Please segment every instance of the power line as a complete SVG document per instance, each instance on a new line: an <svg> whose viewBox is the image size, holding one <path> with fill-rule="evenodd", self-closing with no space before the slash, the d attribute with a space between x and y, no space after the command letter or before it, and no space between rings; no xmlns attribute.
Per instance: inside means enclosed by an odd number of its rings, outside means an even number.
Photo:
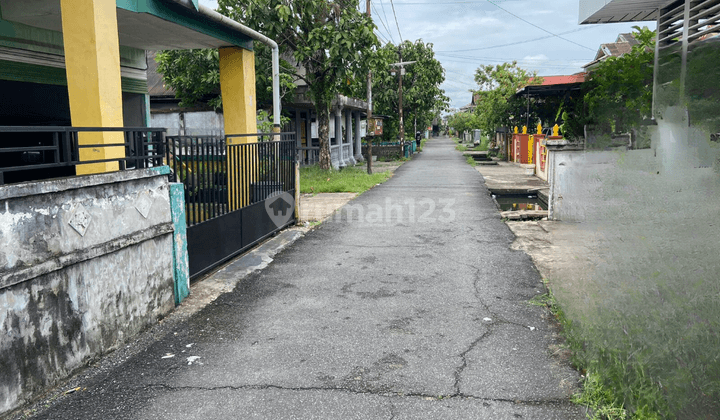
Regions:
<svg viewBox="0 0 720 420"><path fill-rule="evenodd" d="M469 49L457 50L452 50L436 51L436 53L443 52L460 52L477 51L491 49L499 48L518 45L526 43L534 42L554 37L556 35L550 35L537 38L521 41L504 44L485 47ZM561 35L578 32L586 30L595 29L591 27L583 27L575 30L563 32L557 35Z"/></svg>
<svg viewBox="0 0 720 420"><path fill-rule="evenodd" d="M596 51L591 48L583 45L561 36L553 33L524 19L519 16L514 14L506 9L503 8L491 0L486 0L487 2L492 4L509 14L526 23L551 35L559 38L576 45L589 50Z"/></svg>
<svg viewBox="0 0 720 420"><path fill-rule="evenodd" d="M401 34L397 18L397 15L395 11L393 0L390 0L396 24L397 30L398 28L398 33L400 37L400 43L404 42L403 41L403 38Z"/></svg>
<svg viewBox="0 0 720 420"><path fill-rule="evenodd" d="M385 22L387 23L387 27L390 27L389 20L387 16L386 11L384 7L384 4L382 0L380 0L381 9L382 9L384 17L385 17ZM388 33L392 36L390 33L389 29L388 28ZM394 44L394 38L392 38Z"/></svg>
<svg viewBox="0 0 720 420"><path fill-rule="evenodd" d="M441 56L453 58L467 59L472 60L481 60L503 62L507 62L507 59L502 59L495 57L482 57L470 55L453 54L441 53L436 53L436 55ZM567 58L566 57L565 61L570 61L585 62L588 60L584 58L579 59ZM516 61L529 61L526 57L522 59L516 59Z"/></svg>
<svg viewBox="0 0 720 420"><path fill-rule="evenodd" d="M383 27L384 27L393 43L394 44L395 42L391 32L386 24L386 22L384 22L377 9L375 8L374 3L371 3L371 6L375 12ZM383 11L384 13L384 8Z"/></svg>
<svg viewBox="0 0 720 420"><path fill-rule="evenodd" d="M390 43L389 42L385 36L378 30L375 31L375 32L378 37L382 39L380 40L386 44Z"/></svg>
<svg viewBox="0 0 720 420"><path fill-rule="evenodd" d="M466 63L470 63L474 64L477 63L481 64L488 61L493 62L501 63L507 61L499 60L479 60L457 59L445 59L444 62ZM576 66L572 65L554 65L536 64L532 64L533 67L551 69L565 69L569 67L574 67L579 68L583 66L579 65Z"/></svg>

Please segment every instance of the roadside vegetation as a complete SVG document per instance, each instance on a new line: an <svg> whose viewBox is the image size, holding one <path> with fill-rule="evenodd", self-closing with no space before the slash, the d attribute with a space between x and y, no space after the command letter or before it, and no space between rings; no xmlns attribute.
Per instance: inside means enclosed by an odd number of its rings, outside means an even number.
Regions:
<svg viewBox="0 0 720 420"><path fill-rule="evenodd" d="M489 140L483 136L479 145L475 146L469 143L461 143L460 139L454 137L453 140L456 144L455 149L461 152L470 151L488 151L488 146Z"/></svg>
<svg viewBox="0 0 720 420"><path fill-rule="evenodd" d="M428 140L429 139L423 138L422 137L421 142L417 149L418 152L422 152L424 147L424 146Z"/></svg>
<svg viewBox="0 0 720 420"><path fill-rule="evenodd" d="M647 359L652 352L647 348L638 347L631 352L632 345L624 350L618 349L613 350L602 341L608 339L607 331L597 327L575 321L564 311L546 280L548 293L534 297L529 303L547 307L562 329L562 334L565 339L565 350L571 353L570 359L573 365L582 375L582 391L572 397L572 401L585 407L591 420L654 420L674 418L685 418L674 404L681 403L668 394L668 386L672 386L672 378L665 385L652 379L652 373L661 367L662 361ZM664 363L672 363L669 359ZM703 395L699 398L711 396Z"/></svg>
<svg viewBox="0 0 720 420"><path fill-rule="evenodd" d="M341 170L324 170L317 166L300 167L300 192L313 194L322 193L350 192L361 193L375 186L388 180L393 174L389 171L368 175L366 171L361 167L347 167Z"/></svg>

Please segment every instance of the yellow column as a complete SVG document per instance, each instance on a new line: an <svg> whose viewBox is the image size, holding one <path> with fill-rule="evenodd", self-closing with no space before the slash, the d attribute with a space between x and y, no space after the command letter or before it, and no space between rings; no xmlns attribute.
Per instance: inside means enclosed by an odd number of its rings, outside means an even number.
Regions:
<svg viewBox="0 0 720 420"><path fill-rule="evenodd" d="M255 60L253 52L238 47L225 47L219 49L220 80L225 130L226 135L239 134L257 133L256 110L255 73ZM229 139L231 144L254 142L258 139L254 137Z"/></svg>
<svg viewBox="0 0 720 420"><path fill-rule="evenodd" d="M78 127L123 127L123 122L120 62L116 7L116 0L61 0L62 23L69 99L72 125ZM124 158L124 147L80 148L80 161L120 158ZM123 142L122 132L108 133L99 133L84 133L79 135L79 144L114 144ZM118 170L117 162L80 165L76 169L77 174L101 173Z"/></svg>
<svg viewBox="0 0 720 420"><path fill-rule="evenodd" d="M224 127L226 135L257 133L256 108L255 73L254 52L234 47L219 48L220 81L223 104ZM239 144L257 142L257 137L228 138L228 179L230 180L228 192L229 196L230 210L236 210L250 204L250 184L258 179L255 172L259 166L257 160L257 149L231 147Z"/></svg>
<svg viewBox="0 0 720 420"><path fill-rule="evenodd" d="M534 150L534 137L535 136L531 135L528 138L528 162L526 163L531 164L535 162L533 162Z"/></svg>

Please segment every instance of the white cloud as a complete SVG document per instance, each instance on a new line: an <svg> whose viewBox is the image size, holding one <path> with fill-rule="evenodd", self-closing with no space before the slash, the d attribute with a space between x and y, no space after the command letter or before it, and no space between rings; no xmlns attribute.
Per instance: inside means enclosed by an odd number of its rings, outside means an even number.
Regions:
<svg viewBox="0 0 720 420"><path fill-rule="evenodd" d="M420 39L433 44L437 59L445 66L447 82L442 85L454 108L465 105L471 100L469 90L475 86L473 76L475 69L482 64L495 64L516 60L525 67L538 70L541 75L571 74L582 70L581 66L592 60L600 44L614 41L618 33L631 31L632 24L578 25L579 0L555 0L543 3L539 6L537 0L517 0L495 1L504 11L490 2L449 3L445 0L441 3L431 0L394 0L395 10L400 31L405 39L413 41ZM390 40L389 29L396 44L399 36L390 0L372 0L373 19L384 38ZM203 5L216 8L216 0L199 0ZM361 0L359 10L365 11L365 1ZM640 23L654 29L654 22ZM500 48L487 48L507 44L513 44ZM545 31L558 35L554 36Z"/></svg>

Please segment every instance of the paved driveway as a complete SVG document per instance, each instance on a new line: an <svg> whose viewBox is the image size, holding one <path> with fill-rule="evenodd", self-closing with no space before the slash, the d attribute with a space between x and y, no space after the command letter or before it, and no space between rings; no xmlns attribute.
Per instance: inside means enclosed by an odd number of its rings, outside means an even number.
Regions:
<svg viewBox="0 0 720 420"><path fill-rule="evenodd" d="M269 267L244 279L234 291L226 294L135 355L85 383L82 390L62 399L36 418L69 419L483 419L582 419L583 411L567 400L576 389L578 374L551 354L556 335L542 308L528 304L528 300L544 290L538 274L527 254L509 249L514 236L501 219L479 173L469 166L448 138L431 139L421 154L398 169L392 179L352 200L341 211L281 253Z"/></svg>

